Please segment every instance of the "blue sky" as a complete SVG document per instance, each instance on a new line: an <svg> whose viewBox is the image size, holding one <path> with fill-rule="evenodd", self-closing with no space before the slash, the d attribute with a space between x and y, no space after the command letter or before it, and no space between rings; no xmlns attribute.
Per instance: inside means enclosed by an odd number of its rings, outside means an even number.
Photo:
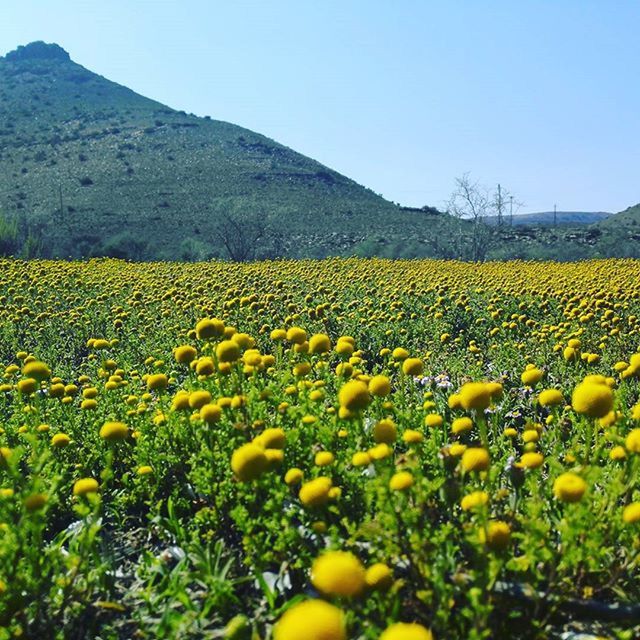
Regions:
<svg viewBox="0 0 640 640"><path fill-rule="evenodd" d="M225 0L0 0L0 55L36 39L59 43L80 64L138 92L179 109L236 123L264 134L326 164L392 200L409 205L442 205L452 190L455 177L467 172L485 184L503 183L526 204L522 211L550 210L556 202L560 210L620 210L640 201L640 4L634 0L462 1L394 0Z"/></svg>

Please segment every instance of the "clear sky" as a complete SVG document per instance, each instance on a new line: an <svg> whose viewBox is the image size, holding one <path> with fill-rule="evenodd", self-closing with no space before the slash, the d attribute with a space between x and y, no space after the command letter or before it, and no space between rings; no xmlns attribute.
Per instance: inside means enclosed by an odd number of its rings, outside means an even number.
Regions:
<svg viewBox="0 0 640 640"><path fill-rule="evenodd" d="M467 172L485 184L503 183L526 204L522 211L558 209L618 211L640 201L640 3L635 0L438 0L57 0L0 0L0 55L32 40L60 43L81 65L172 107L235 123L266 135L324 163L394 201L409 205L442 205L452 190L455 177Z"/></svg>

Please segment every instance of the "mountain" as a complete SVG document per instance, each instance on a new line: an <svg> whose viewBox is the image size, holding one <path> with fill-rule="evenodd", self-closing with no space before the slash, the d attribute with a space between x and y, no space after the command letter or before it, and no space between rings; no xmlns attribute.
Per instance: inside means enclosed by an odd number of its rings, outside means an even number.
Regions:
<svg viewBox="0 0 640 640"><path fill-rule="evenodd" d="M640 225L640 203L639 203L611 216L598 225L603 229L612 229L618 227L632 228Z"/></svg>
<svg viewBox="0 0 640 640"><path fill-rule="evenodd" d="M554 214L553 210L545 212L540 212L514 215L512 220L507 216L503 218L503 225L508 226L554 226L554 224L566 226L588 225L596 223L606 219L613 214L605 212L586 212L558 211ZM491 216L484 219L488 224L495 225L499 224L497 216Z"/></svg>
<svg viewBox="0 0 640 640"><path fill-rule="evenodd" d="M404 250L408 246L419 247L418 254L437 255L430 245L442 242L443 230L457 223L444 214L401 208L345 176L262 135L236 125L175 110L99 76L71 60L69 54L58 45L33 42L0 58L0 209L5 226L17 225L16 235L29 245L29 252L50 256L112 255L148 259L199 259L226 255L225 234L249 249L249 256L318 256L353 253L370 254Z"/></svg>

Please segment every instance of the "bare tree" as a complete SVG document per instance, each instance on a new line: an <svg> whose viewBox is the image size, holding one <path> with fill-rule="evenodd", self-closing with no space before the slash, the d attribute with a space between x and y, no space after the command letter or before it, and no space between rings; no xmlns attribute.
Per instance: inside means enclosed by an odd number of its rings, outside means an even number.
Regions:
<svg viewBox="0 0 640 640"><path fill-rule="evenodd" d="M278 244L279 234L268 225L263 215L250 215L223 213L216 226L215 235L226 251L230 259L235 262L244 262L257 258L274 257L278 255Z"/></svg>
<svg viewBox="0 0 640 640"><path fill-rule="evenodd" d="M471 180L469 173L465 173L462 177L454 179L456 187L448 203L448 213L462 220L468 221L471 226L471 247L461 246L459 253L475 261L484 261L496 237L494 230L487 222L488 217L497 216L499 226L502 223L507 201L511 209L514 204L521 206L519 202L514 201L511 193L507 190L498 185L496 191L492 193L483 185L476 181ZM462 229L459 240L463 241L464 228Z"/></svg>

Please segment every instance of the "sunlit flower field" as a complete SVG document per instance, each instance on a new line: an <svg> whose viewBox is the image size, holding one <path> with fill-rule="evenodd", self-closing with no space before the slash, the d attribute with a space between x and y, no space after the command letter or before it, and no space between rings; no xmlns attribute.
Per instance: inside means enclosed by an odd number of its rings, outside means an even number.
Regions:
<svg viewBox="0 0 640 640"><path fill-rule="evenodd" d="M350 260L249 263L134 264L113 260L70 262L0 260L0 638L226 638L236 640L405 640L507 638L544 638L580 619L606 624L606 638L639 638L640 600L640 262L622 259L571 264Z"/></svg>

